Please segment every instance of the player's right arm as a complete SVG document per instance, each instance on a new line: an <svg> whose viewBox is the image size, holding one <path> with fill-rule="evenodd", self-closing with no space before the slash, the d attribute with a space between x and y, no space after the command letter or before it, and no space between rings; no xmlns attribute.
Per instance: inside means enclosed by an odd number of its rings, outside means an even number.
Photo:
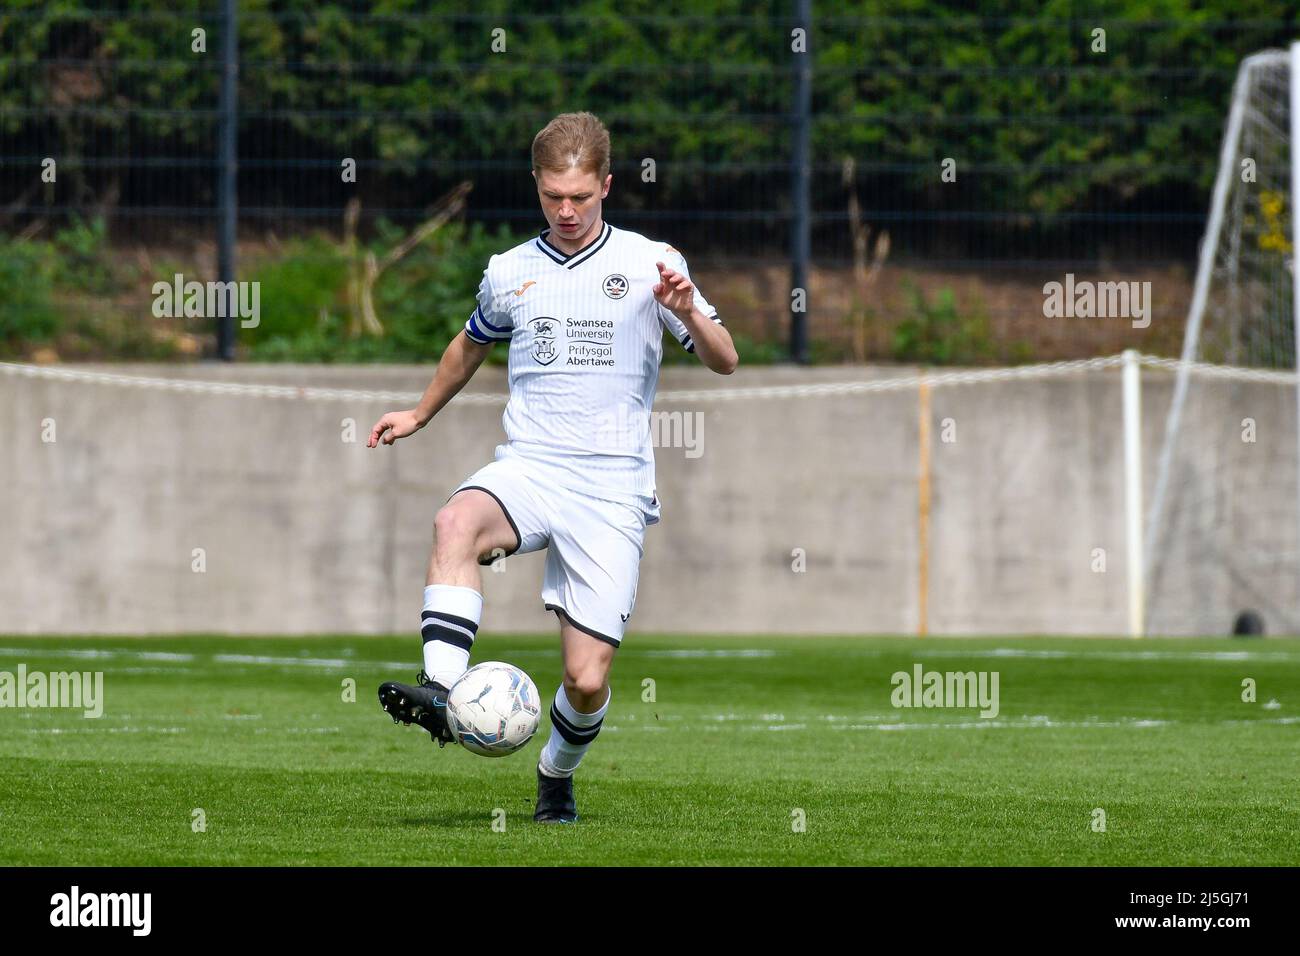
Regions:
<svg viewBox="0 0 1300 956"><path fill-rule="evenodd" d="M381 443L389 446L398 439L410 436L423 427L459 392L475 373L491 349L491 342L485 345L471 340L463 331L456 336L444 352L433 377L415 409L385 413L375 425L369 437L367 447L372 448Z"/></svg>
<svg viewBox="0 0 1300 956"><path fill-rule="evenodd" d="M366 447L375 447L380 443L390 445L396 440L413 434L425 425L462 389L485 359L493 344L498 341L508 342L512 333L510 312L503 304L507 301L496 297L490 276L493 262L499 257L493 256L484 272L478 292L476 308L468 319L462 332L455 337L442 356L433 378L416 408L405 411L387 413L374 425Z"/></svg>

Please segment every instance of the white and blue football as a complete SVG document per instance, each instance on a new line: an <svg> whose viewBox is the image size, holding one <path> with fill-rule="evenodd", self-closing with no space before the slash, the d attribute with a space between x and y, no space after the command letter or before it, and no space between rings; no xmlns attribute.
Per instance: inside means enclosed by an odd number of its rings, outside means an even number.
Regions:
<svg viewBox="0 0 1300 956"><path fill-rule="evenodd" d="M496 757L508 755L524 747L537 731L540 721L540 698L533 680L521 669L504 662L484 662L471 667L450 688L447 707L447 724L455 739L465 748L478 755Z"/></svg>

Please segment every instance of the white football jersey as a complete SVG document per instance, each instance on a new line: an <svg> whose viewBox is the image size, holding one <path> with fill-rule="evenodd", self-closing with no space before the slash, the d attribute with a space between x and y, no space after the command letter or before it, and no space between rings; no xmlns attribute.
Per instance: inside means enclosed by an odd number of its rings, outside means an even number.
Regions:
<svg viewBox="0 0 1300 956"><path fill-rule="evenodd" d="M503 418L507 442L497 448L497 457L526 458L543 478L597 497L627 502L643 509L649 524L659 520L650 421L662 352L662 331L666 328L687 352L695 349L685 325L656 301L651 288L659 282L657 262L690 277L684 257L674 247L604 223L600 235L577 252L568 255L546 241L550 231L491 258L478 291L477 306L465 325L466 336L481 344L509 341L509 399ZM693 301L702 314L721 324L715 310L696 288Z"/></svg>

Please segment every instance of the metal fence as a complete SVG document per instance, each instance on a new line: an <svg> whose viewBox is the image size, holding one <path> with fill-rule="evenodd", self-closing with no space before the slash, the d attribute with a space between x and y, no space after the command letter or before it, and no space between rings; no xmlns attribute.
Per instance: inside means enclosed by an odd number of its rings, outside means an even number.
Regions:
<svg viewBox="0 0 1300 956"><path fill-rule="evenodd" d="M229 192L242 242L318 228L338 231L347 201L360 199L363 225L416 222L455 183L471 181L468 218L529 233L540 223L527 163L531 136L557 111L589 107L610 126L615 152L611 220L649 234L694 237L692 261L723 269L809 264L837 270L858 259L870 259L887 232L890 265L1044 278L1090 263L1120 263L1129 271L1190 265L1202 226L1229 89L1240 57L1292 39L1300 14L1280 11L1274 19L1204 14L1192 21L1073 15L980 15L940 2L924 15L870 15L876 4L767 3L752 11L617 13L600 3L555 14L356 3L143 3L50 9L11 2L0 15L0 230L12 234L70 216L104 216L116 241L157 243L219 235L223 132L238 164ZM998 320L1036 308L1035 303L991 301L986 309ZM222 102L222 77L236 77L228 56L238 56L236 99ZM42 181L43 162L57 161L58 186ZM790 309L764 302L770 328ZM237 44L227 44L231 12L237 12ZM346 159L356 163L355 183L340 175Z"/></svg>

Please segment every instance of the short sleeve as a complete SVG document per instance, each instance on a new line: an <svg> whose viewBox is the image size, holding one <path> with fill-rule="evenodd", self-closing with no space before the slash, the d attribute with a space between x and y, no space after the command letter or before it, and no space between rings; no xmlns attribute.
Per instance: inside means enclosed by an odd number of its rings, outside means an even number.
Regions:
<svg viewBox="0 0 1300 956"><path fill-rule="evenodd" d="M476 307L465 324L464 331L471 340L479 344L488 345L498 341L509 341L513 332L510 313L500 308L501 302L496 296L490 278L491 262L484 272L477 295Z"/></svg>
<svg viewBox="0 0 1300 956"><path fill-rule="evenodd" d="M684 323L656 301L656 308L661 323L686 351L693 353L695 349L694 343ZM661 254L665 265L691 278L685 258L680 252L671 246L663 246ZM723 323L716 310L707 300L697 285L694 291L694 303L701 313L719 325Z"/></svg>

